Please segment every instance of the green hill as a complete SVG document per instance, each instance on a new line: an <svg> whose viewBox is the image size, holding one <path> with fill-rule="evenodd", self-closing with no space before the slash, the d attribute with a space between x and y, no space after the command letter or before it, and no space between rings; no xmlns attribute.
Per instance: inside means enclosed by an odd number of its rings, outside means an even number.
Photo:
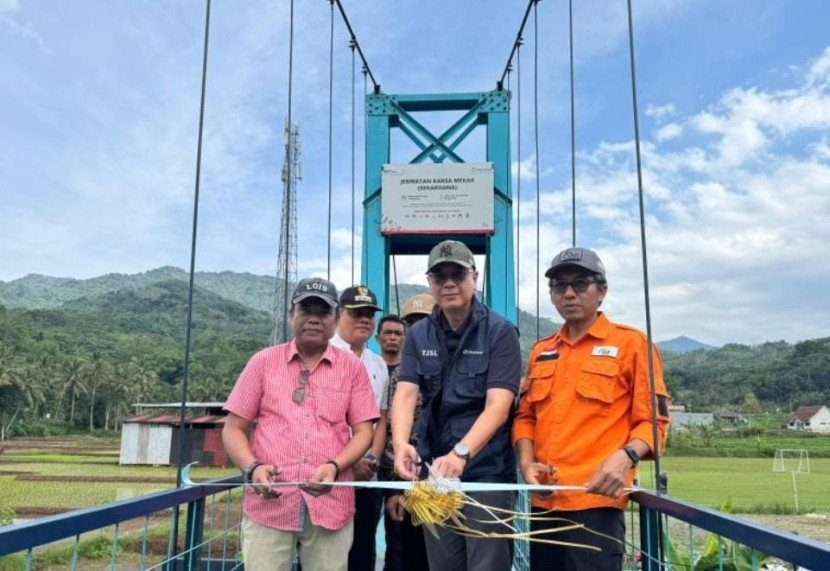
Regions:
<svg viewBox="0 0 830 571"><path fill-rule="evenodd" d="M56 308L67 302L84 298L90 299L112 292L138 289L151 285L172 280L188 283L188 274L183 269L166 266L145 272L134 274L123 274L113 273L85 280L53 277L33 274L8 282L0 282L0 304L10 308L41 309ZM225 271L221 272L195 272L194 284L204 290L258 310L271 312L273 308L273 298L275 287L275 277Z"/></svg>

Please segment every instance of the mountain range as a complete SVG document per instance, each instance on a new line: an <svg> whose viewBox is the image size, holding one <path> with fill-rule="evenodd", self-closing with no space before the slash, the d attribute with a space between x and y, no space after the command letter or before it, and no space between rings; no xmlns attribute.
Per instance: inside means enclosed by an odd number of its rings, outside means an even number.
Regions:
<svg viewBox="0 0 830 571"><path fill-rule="evenodd" d="M61 278L37 274L30 274L22 278L8 282L0 281L0 304L7 307L34 310L77 306L75 302L85 303L89 300L117 292L138 292L150 286L169 281L188 282L188 273L177 267L166 266L135 274L111 273L88 279ZM197 272L194 277L194 284L198 290L203 290L219 297L271 315L276 282L275 277L228 271L218 272ZM658 343L659 349L683 353L701 349L708 350L714 347L684 336ZM522 337L536 338L536 317L529 313L520 310L519 328L526 334ZM429 291L424 285L402 284L397 287L397 293L402 301L413 295ZM539 321L540 336L547 336L557 330L560 324L542 316ZM397 296L393 290L390 300L391 311L397 312Z"/></svg>

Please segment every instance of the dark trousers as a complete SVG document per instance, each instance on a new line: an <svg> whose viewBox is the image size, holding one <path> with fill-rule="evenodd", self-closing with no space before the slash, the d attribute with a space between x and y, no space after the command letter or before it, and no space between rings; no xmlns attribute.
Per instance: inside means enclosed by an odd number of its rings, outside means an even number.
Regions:
<svg viewBox="0 0 830 571"><path fill-rule="evenodd" d="M530 571L552 570L563 571L619 571L622 567L625 531L624 514L622 510L611 508L597 508L578 511L564 511L550 512L535 507L531 510L536 514L544 512L547 516L563 518L558 521L531 521L531 531L556 529L579 523L588 528L536 535L532 537L599 547L601 552L577 547L549 544L530 541ZM609 539L586 530L598 532L616 539Z"/></svg>
<svg viewBox="0 0 830 571"><path fill-rule="evenodd" d="M348 558L348 571L374 571L376 560L376 532L380 518L383 501L382 495L379 490L369 488L355 489L354 539Z"/></svg>
<svg viewBox="0 0 830 571"><path fill-rule="evenodd" d="M435 538L429 531L423 530L430 568L437 571L511 571L513 556L513 539L469 537L456 533L443 527L437 527L439 539ZM478 506L467 504L462 509L466 524L469 528L492 533L513 533L506 524L494 522L494 516ZM516 492L473 492L468 494L481 504L505 510L515 510ZM497 518L505 517L503 512L494 512Z"/></svg>
<svg viewBox="0 0 830 571"><path fill-rule="evenodd" d="M384 519L386 546L386 553L384 571L425 571L429 569L424 538L424 529L420 526L414 526L409 513L405 513L403 522L394 521L384 510Z"/></svg>

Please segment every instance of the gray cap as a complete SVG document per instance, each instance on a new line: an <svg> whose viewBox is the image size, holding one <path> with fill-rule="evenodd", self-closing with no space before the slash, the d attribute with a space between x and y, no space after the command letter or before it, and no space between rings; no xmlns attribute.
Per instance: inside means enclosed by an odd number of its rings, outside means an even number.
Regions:
<svg viewBox="0 0 830 571"><path fill-rule="evenodd" d="M475 269L475 260L473 254L465 244L459 241L453 240L445 240L433 247L429 254L428 267L427 271L431 270L436 266L442 263L453 263L469 269Z"/></svg>
<svg viewBox="0 0 830 571"><path fill-rule="evenodd" d="M545 273L545 277L550 278L558 271L567 267L576 267L585 269L593 273L602 275L605 278L605 269L603 264L598 255L591 249L575 247L566 249L558 253L553 259L550 266Z"/></svg>
<svg viewBox="0 0 830 571"><path fill-rule="evenodd" d="M292 295L291 304L295 305L303 300L312 297L320 298L334 308L338 308L338 300L336 287L333 283L323 278L314 277L312 278L306 278L299 281Z"/></svg>

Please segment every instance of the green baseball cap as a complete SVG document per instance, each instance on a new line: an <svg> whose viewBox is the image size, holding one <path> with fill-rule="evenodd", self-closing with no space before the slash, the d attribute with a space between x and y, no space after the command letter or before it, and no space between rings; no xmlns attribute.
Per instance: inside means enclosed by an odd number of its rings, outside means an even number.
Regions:
<svg viewBox="0 0 830 571"><path fill-rule="evenodd" d="M428 272L441 263L452 263L457 264L468 269L475 269L475 260L473 255L469 248L462 242L454 240L445 240L434 246L429 255L428 266Z"/></svg>

